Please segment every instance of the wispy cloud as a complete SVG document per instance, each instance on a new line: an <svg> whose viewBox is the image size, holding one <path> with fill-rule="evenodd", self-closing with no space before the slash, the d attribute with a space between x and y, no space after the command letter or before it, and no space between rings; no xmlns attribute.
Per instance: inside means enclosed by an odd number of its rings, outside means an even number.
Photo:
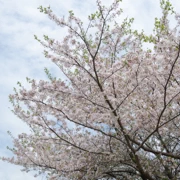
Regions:
<svg viewBox="0 0 180 180"><path fill-rule="evenodd" d="M43 14L36 9L41 5L46 7L50 5L53 10L60 16L67 15L69 10L73 10L77 16L81 17L83 21L86 21L89 14L95 11L95 0L79 1L81 0L67 0L63 1L55 0L51 1L45 0L35 0L27 1L21 0L17 1L11 0L4 1L0 0L1 5L0 10L0 71L0 112L1 116L0 121L0 156L5 155L10 155L6 148L7 145L12 145L10 137L6 133L9 129L15 136L20 133L28 131L28 127L21 121L12 114L9 108L10 104L8 100L8 94L10 94L17 81L25 82L26 76L37 79L45 79L43 68L47 67L54 70L52 71L59 76L61 76L60 71L58 74L58 68L43 56L43 49L38 42L33 39L34 33L41 38L44 34L61 39L66 30L58 27ZM124 0L121 6L124 10L124 17L135 17L135 22L133 26L134 29L143 29L150 34L153 28L154 18L160 15L159 1L145 0L138 0L134 1L130 0ZM0 179L5 180L30 180L35 179L32 174L22 173L19 167L0 161ZM172 0L173 5L177 11L180 11L180 3L176 0ZM109 4L113 1L103 0L103 4Z"/></svg>

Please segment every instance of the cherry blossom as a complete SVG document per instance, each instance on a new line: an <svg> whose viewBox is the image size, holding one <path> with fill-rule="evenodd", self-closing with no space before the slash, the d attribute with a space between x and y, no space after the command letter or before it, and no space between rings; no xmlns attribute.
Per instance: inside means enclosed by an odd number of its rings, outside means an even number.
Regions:
<svg viewBox="0 0 180 180"><path fill-rule="evenodd" d="M13 106L13 113L28 124L31 130L30 134L22 133L16 139L12 136L14 144L13 149L9 148L15 156L11 158L3 157L2 160L18 165L23 166L25 171L36 170L36 176L45 173L50 180L66 179L83 180L95 179L130 180L150 180L171 179L175 180L180 178L180 77L180 60L179 15L173 9L169 1L161 0L162 18L155 18L155 27L153 33L148 36L130 28L133 20L126 18L120 25L116 20L121 17L122 12L119 8L120 0L116 0L109 8L102 5L101 1L97 0L97 11L88 17L90 23L86 26L71 10L68 18L56 16L50 8L38 8L60 27L67 28L68 33L61 42L44 35L44 40L36 39L45 47L44 56L54 62L64 74L66 79L53 78L50 73L46 71L50 81L39 80L41 81L32 80L28 78L31 88L27 89L22 86L13 94L9 96ZM169 26L168 14L173 14L178 24L173 28ZM147 42L153 44L153 49L144 50L143 46Z"/></svg>

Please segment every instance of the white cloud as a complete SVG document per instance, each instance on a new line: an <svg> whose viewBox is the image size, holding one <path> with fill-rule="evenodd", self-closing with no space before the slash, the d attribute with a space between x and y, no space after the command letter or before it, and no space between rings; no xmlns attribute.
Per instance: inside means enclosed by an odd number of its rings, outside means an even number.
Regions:
<svg viewBox="0 0 180 180"><path fill-rule="evenodd" d="M45 59L42 53L43 49L38 42L33 39L34 34L35 34L41 37L45 34L54 37L61 38L65 32L65 30L58 27L36 8L41 5L46 7L50 5L58 16L67 15L69 10L73 10L77 16L81 17L84 22L86 20L88 15L95 11L95 0L88 0L84 1L76 0L67 0L63 1L55 0L51 1L45 0L33 0L29 1L19 0L20 1L8 0L4 1L0 0L1 5L0 10L1 23L0 24L0 87L0 112L1 116L0 123L0 139L1 143L0 148L0 156L8 154L6 150L6 145L11 144L11 140L6 133L8 129L15 135L28 130L27 126L13 115L7 107L11 105L8 101L8 94L12 92L13 87L16 86L16 82L20 81L25 83L26 76L38 79L45 78L43 70L45 66L53 70L56 75L59 72L56 66L52 64L49 60ZM134 29L144 29L149 34L151 33L153 28L154 18L160 16L159 0L124 0L121 6L124 10L124 17L135 17ZM18 167L0 161L0 179L5 180L29 180L36 179L30 174L22 173ZM180 3L176 0L171 0L176 10L180 10ZM109 4L110 0L103 0L103 4ZM61 72L57 75L61 76Z"/></svg>

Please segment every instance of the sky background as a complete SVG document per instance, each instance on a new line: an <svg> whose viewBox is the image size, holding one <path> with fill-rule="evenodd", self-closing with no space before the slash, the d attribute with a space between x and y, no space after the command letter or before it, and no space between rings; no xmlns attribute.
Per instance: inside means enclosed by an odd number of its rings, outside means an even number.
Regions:
<svg viewBox="0 0 180 180"><path fill-rule="evenodd" d="M39 43L34 38L34 34L38 36L41 40L44 34L54 38L61 39L66 30L57 26L45 15L39 12L37 8L41 5L45 7L50 5L52 10L60 17L64 15L67 16L69 10L73 10L74 13L84 21L86 21L89 14L95 12L95 0L52 0L54 1L47 0L33 0L29 1L25 0L0 0L0 79L0 156L11 156L11 153L6 148L7 146L12 147L12 140L7 133L9 130L15 137L20 133L29 131L28 130L27 126L20 120L12 114L10 109L11 105L9 102L8 95L13 93L13 87L17 87L17 81L19 81L26 86L26 77L37 79L46 79L44 68L47 67L51 72L53 74L57 76L61 76L61 73L54 64L47 59L44 58L43 49ZM160 17L161 13L159 6L159 0L125 0L121 3L120 7L124 9L124 13L123 17L135 17L133 28L140 30L144 29L147 34L151 34L153 27L155 17ZM34 178L32 173L21 172L20 167L0 161L0 180L35 180L33 179L44 180L45 177ZM180 5L179 0L171 0L175 10L180 13ZM110 4L111 0L102 0L103 4Z"/></svg>

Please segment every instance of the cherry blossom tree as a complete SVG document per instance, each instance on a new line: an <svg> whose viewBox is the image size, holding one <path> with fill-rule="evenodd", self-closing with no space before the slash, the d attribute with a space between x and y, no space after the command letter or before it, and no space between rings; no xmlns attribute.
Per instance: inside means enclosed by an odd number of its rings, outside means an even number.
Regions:
<svg viewBox="0 0 180 180"><path fill-rule="evenodd" d="M168 0L161 0L162 18L155 18L155 25L153 33L148 36L131 28L133 19L121 19L122 10L118 7L121 0L117 0L109 7L104 6L97 0L97 11L88 17L89 22L87 26L70 10L68 19L57 17L48 6L48 8L39 7L40 11L44 13L59 26L67 28L68 33L61 42L46 36L41 40L34 36L45 48L44 55L59 67L60 71L64 73L65 79L54 78L46 68L49 81L31 79L27 78L32 88L27 89L20 84L20 89L10 96L14 114L28 124L31 130L30 134L22 133L17 138L13 137L14 147L9 149L15 154L13 158L2 157L1 159L17 165L23 166L25 171L36 170L38 175L45 172L47 179L54 180L62 179L75 180L79 179L86 180L166 180L170 179L175 180L180 179L180 57L180 38L179 33L180 15L175 12ZM177 25L173 28L169 26L168 15L173 14L177 21ZM154 48L145 50L144 43L151 43Z"/></svg>

